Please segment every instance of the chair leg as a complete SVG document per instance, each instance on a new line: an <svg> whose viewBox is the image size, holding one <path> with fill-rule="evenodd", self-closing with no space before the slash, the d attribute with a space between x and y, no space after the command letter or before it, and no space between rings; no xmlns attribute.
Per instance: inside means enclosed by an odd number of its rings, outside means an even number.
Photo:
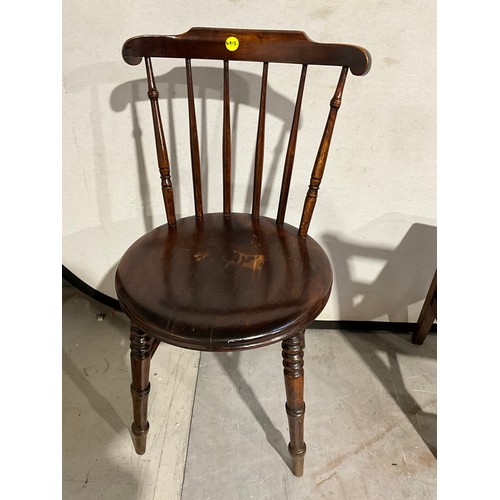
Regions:
<svg viewBox="0 0 500 500"><path fill-rule="evenodd" d="M305 406L303 394L304 390L304 372L303 367L304 363L303 359L304 333L285 339L282 343L282 350L284 373L286 396L287 401L285 406L289 424L290 440L288 447L291 457L293 474L297 476L302 476L306 446L304 442L304 422Z"/></svg>
<svg viewBox="0 0 500 500"><path fill-rule="evenodd" d="M434 275L419 316L415 330L412 335L412 343L420 345L423 344L425 339L431 328L434 321L437 317L437 270Z"/></svg>
<svg viewBox="0 0 500 500"><path fill-rule="evenodd" d="M150 391L149 374L152 349L152 338L131 324L130 333L130 348L132 380L131 389L134 420L131 428L134 447L137 454L141 455L145 453L146 447L146 440L149 427L149 423L147 419L147 414L148 396Z"/></svg>

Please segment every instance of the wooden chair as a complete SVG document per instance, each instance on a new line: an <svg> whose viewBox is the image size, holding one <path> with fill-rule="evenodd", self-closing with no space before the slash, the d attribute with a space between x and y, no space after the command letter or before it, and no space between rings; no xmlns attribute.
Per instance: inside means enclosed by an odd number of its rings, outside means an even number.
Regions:
<svg viewBox="0 0 500 500"><path fill-rule="evenodd" d="M437 269L432 280L423 305L414 331L412 335L412 344L422 345L431 329L434 322L437 318Z"/></svg>
<svg viewBox="0 0 500 500"><path fill-rule="evenodd" d="M167 223L152 230L137 240L124 254L117 269L115 282L118 299L131 324L130 342L134 420L131 429L137 454L145 453L148 429L147 408L150 361L159 343L164 342L185 348L207 351L226 351L256 348L282 340L282 349L290 439L289 449L294 475L301 476L306 448L303 437L304 405L303 392L304 376L303 365L304 331L327 304L332 284L332 272L327 255L316 241L307 234L324 170L334 126L348 71L356 75L365 75L370 67L370 54L357 46L313 43L304 33L295 31L266 31L231 29L193 28L184 34L173 36L138 36L125 41L122 53L127 64L138 65L144 57L153 119L154 131ZM154 57L185 59L191 157L195 215L177 220L174 207L173 186L152 63ZM230 61L258 61L263 62L251 214L233 213L231 208ZM342 67L333 97L305 199L299 229L284 222L298 132L299 118L307 68L310 64ZM260 216L260 207L263 167L268 63L296 63L302 67L286 156L276 219ZM222 175L223 189L222 212L204 213L201 186L200 160L193 90L192 59L221 60L223 91Z"/></svg>

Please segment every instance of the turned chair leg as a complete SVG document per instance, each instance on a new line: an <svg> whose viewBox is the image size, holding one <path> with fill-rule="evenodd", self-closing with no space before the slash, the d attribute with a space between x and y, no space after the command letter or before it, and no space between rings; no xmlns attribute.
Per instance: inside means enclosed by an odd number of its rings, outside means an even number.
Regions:
<svg viewBox="0 0 500 500"><path fill-rule="evenodd" d="M134 420L131 428L134 447L137 454L141 455L145 453L146 447L146 440L149 427L149 423L147 419L147 414L148 396L150 391L149 374L152 351L152 338L131 324L130 333L130 348L132 380L131 389Z"/></svg>
<svg viewBox="0 0 500 500"><path fill-rule="evenodd" d="M293 474L297 476L302 476L306 446L304 440L304 422L305 406L303 394L304 390L303 349L304 345L304 334L302 333L286 339L282 342L282 350L286 396L286 404L285 406L289 424L290 440L288 447L291 457Z"/></svg>

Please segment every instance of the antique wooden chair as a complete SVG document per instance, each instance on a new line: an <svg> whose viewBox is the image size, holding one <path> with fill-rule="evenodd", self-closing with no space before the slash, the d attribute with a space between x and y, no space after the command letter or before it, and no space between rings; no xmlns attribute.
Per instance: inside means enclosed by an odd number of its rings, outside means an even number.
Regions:
<svg viewBox="0 0 500 500"><path fill-rule="evenodd" d="M144 57L151 104L158 161L167 222L139 238L123 255L116 272L116 291L121 307L131 322L130 342L134 420L131 429L137 454L145 453L148 428L147 409L150 361L159 343L164 342L185 348L208 351L226 351L256 348L282 340L282 349L290 439L289 449L294 475L301 476L306 448L303 437L304 405L303 390L304 376L303 365L304 331L322 310L328 301L332 284L332 271L326 254L317 242L307 234L324 170L334 126L348 71L356 75L365 75L370 67L370 55L364 48L348 45L314 43L303 32L202 28L193 28L186 33L175 36L138 36L125 41L122 53L127 64L138 65ZM173 186L152 63L154 57L185 59L190 142L195 215L177 220L174 207ZM252 212L248 214L231 212L230 61L257 61L263 63L254 173ZM284 222L297 140L300 110L308 65L341 66L340 77L330 105L327 121L312 172L298 229ZM302 67L284 167L276 220L260 215L263 164L268 63L295 63ZM193 89L192 59L220 59L223 88L222 163L223 200L221 213L204 213L202 196L199 151Z"/></svg>

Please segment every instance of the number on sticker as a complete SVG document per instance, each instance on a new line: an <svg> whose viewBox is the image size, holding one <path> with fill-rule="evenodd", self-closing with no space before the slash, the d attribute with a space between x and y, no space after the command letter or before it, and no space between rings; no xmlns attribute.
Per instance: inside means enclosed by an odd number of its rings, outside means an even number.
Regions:
<svg viewBox="0 0 500 500"><path fill-rule="evenodd" d="M225 44L226 48L230 51L234 51L238 49L239 45L239 40L235 37L231 36L226 39Z"/></svg>

